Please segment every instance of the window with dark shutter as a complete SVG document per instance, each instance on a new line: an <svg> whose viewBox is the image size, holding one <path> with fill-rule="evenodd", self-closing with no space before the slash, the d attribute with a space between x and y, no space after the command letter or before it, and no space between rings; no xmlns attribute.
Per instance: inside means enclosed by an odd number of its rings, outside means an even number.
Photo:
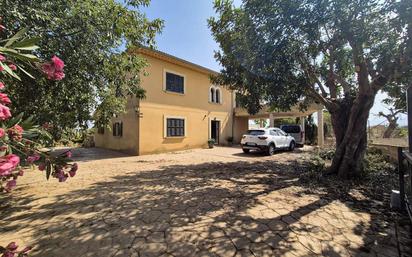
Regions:
<svg viewBox="0 0 412 257"><path fill-rule="evenodd" d="M166 72L166 91L167 91L184 94L184 77L179 75L168 72Z"/></svg>
<svg viewBox="0 0 412 257"><path fill-rule="evenodd" d="M123 126L122 122L115 122L113 125L113 136L122 137L123 132L122 129L123 131Z"/></svg>
<svg viewBox="0 0 412 257"><path fill-rule="evenodd" d="M174 118L167 118L166 121L166 127L167 137L180 137L185 136L185 121L184 119Z"/></svg>

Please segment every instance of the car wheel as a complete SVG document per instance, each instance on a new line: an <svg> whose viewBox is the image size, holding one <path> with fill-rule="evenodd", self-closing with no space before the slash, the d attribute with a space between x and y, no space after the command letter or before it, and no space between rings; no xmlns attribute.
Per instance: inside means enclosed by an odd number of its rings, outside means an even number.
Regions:
<svg viewBox="0 0 412 257"><path fill-rule="evenodd" d="M289 151L293 151L294 150L296 145L294 141L291 141L289 148Z"/></svg>
<svg viewBox="0 0 412 257"><path fill-rule="evenodd" d="M248 154L249 152L250 154L250 149L242 149L244 153Z"/></svg>
<svg viewBox="0 0 412 257"><path fill-rule="evenodd" d="M274 144L270 144L268 147L267 151L267 155L270 156L272 156L275 152L276 148Z"/></svg>

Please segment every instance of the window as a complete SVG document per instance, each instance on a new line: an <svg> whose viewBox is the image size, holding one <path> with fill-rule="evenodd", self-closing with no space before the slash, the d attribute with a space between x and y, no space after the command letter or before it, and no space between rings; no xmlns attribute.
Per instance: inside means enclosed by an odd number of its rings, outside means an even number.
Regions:
<svg viewBox="0 0 412 257"><path fill-rule="evenodd" d="M184 76L178 75L170 72L166 72L165 77L165 85L164 89L167 91L177 93L184 94L185 89L184 88L185 80Z"/></svg>
<svg viewBox="0 0 412 257"><path fill-rule="evenodd" d="M247 132L247 136L248 135L256 136L265 135L265 130L248 130Z"/></svg>
<svg viewBox="0 0 412 257"><path fill-rule="evenodd" d="M270 130L270 135L272 136L276 136L277 134L275 130Z"/></svg>
<svg viewBox="0 0 412 257"><path fill-rule="evenodd" d="M210 102L215 102L215 90L216 89L212 88L210 90Z"/></svg>
<svg viewBox="0 0 412 257"><path fill-rule="evenodd" d="M98 132L97 130L98 134L104 134L104 130L105 132L104 127L100 126L98 128Z"/></svg>
<svg viewBox="0 0 412 257"><path fill-rule="evenodd" d="M113 136L122 137L122 130L123 126L122 122L115 122L113 125Z"/></svg>
<svg viewBox="0 0 412 257"><path fill-rule="evenodd" d="M221 103L221 92L220 88L219 88L216 86L212 86L210 87L210 91L209 102L212 103Z"/></svg>
<svg viewBox="0 0 412 257"><path fill-rule="evenodd" d="M166 136L169 137L181 137L185 136L185 119L181 118L167 118L166 121Z"/></svg>
<svg viewBox="0 0 412 257"><path fill-rule="evenodd" d="M289 133L299 133L301 132L301 128L300 125L283 125L285 126L281 126L281 128L284 132Z"/></svg>
<svg viewBox="0 0 412 257"><path fill-rule="evenodd" d="M277 132L279 135L280 136L286 136L286 133L285 132L281 130L277 130Z"/></svg>
<svg viewBox="0 0 412 257"><path fill-rule="evenodd" d="M215 96L216 94L215 98L215 102L217 103L220 103L220 89L216 89Z"/></svg>

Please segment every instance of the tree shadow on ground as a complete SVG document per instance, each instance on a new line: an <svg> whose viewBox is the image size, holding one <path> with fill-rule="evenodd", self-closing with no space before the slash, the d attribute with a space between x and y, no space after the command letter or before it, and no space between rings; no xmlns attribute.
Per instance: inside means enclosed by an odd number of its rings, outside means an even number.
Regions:
<svg viewBox="0 0 412 257"><path fill-rule="evenodd" d="M364 193L353 184L350 191L332 184L313 183L300 178L303 168L294 162L269 161L252 163L241 161L229 163L206 163L194 165L174 165L112 177L111 181L97 182L89 187L58 196L55 202L42 205L33 213L18 213L23 204L17 205L14 215L3 215L4 230L16 229L15 224L18 220L20 226L31 231L35 247L32 256L159 256L166 253L175 256L280 256L293 253L297 256L371 256L379 252L391 256L398 255L394 235L386 232L390 226L382 215L383 209L387 208L386 204L376 203L375 197ZM46 222L37 223L37 219L46 219ZM374 211L369 211L373 203Z"/></svg>

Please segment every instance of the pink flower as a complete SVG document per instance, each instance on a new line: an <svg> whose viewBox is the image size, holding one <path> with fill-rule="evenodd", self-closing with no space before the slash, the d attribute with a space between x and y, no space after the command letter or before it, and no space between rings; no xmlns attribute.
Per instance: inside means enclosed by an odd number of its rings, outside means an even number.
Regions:
<svg viewBox="0 0 412 257"><path fill-rule="evenodd" d="M2 82L0 82L0 90L4 89L5 87L4 83Z"/></svg>
<svg viewBox="0 0 412 257"><path fill-rule="evenodd" d="M12 174L11 173L17 166L20 162L20 158L16 155L12 154L8 155L7 155L0 158L0 176L4 176Z"/></svg>
<svg viewBox="0 0 412 257"><path fill-rule="evenodd" d="M2 255L2 257L14 257L15 255L15 253L5 250L7 251L3 253L5 254Z"/></svg>
<svg viewBox="0 0 412 257"><path fill-rule="evenodd" d="M18 156L14 154L10 154L6 156L5 156L9 162L13 164L14 168L15 167L20 163L20 159L19 156Z"/></svg>
<svg viewBox="0 0 412 257"><path fill-rule="evenodd" d="M53 56L51 59L56 68L56 70L63 70L64 66L64 62L59 58L57 56Z"/></svg>
<svg viewBox="0 0 412 257"><path fill-rule="evenodd" d="M44 171L46 167L45 163L41 163L38 165L38 169L41 171Z"/></svg>
<svg viewBox="0 0 412 257"><path fill-rule="evenodd" d="M23 129L20 125L17 124L13 126L14 127L8 129L8 131L7 131L10 138L16 141L21 141L22 137Z"/></svg>
<svg viewBox="0 0 412 257"><path fill-rule="evenodd" d="M72 152L71 151L67 151L65 154L67 158L71 158L72 156Z"/></svg>
<svg viewBox="0 0 412 257"><path fill-rule="evenodd" d="M31 164L40 159L40 154L39 156L36 152L36 154L29 156L28 156L26 161Z"/></svg>
<svg viewBox="0 0 412 257"><path fill-rule="evenodd" d="M51 62L45 63L42 65L42 69L43 71L46 75L48 79L53 80L62 80L65 76L64 71L63 73L64 63L60 58L56 57L58 56L53 56L51 60Z"/></svg>
<svg viewBox="0 0 412 257"><path fill-rule="evenodd" d="M14 242L10 242L12 243L9 243L6 247L7 250L14 251L18 248L18 245Z"/></svg>
<svg viewBox="0 0 412 257"><path fill-rule="evenodd" d="M74 177L76 175L76 171L72 170L69 171L70 177Z"/></svg>
<svg viewBox="0 0 412 257"><path fill-rule="evenodd" d="M1 65L0 68L0 72L4 70L4 69Z"/></svg>
<svg viewBox="0 0 412 257"><path fill-rule="evenodd" d="M58 174L57 172L57 177L60 183L61 182L65 182L67 180L68 176L68 175L63 172L59 172Z"/></svg>
<svg viewBox="0 0 412 257"><path fill-rule="evenodd" d="M71 169L71 171L76 172L78 169L78 164L77 163L73 163Z"/></svg>
<svg viewBox="0 0 412 257"><path fill-rule="evenodd" d="M24 171L22 170L21 169L18 173L18 176L23 176L24 175Z"/></svg>
<svg viewBox="0 0 412 257"><path fill-rule="evenodd" d="M9 108L6 106L2 104L0 104L0 120L4 120L2 121L9 119L11 117L11 113Z"/></svg>
<svg viewBox="0 0 412 257"><path fill-rule="evenodd" d="M0 103L4 104L5 105L10 104L11 102L11 101L7 95L8 94L0 93Z"/></svg>
<svg viewBox="0 0 412 257"><path fill-rule="evenodd" d="M10 69L14 71L18 69L17 68L16 65L12 64L10 64L8 65Z"/></svg>
<svg viewBox="0 0 412 257"><path fill-rule="evenodd" d="M0 54L0 62L4 62L6 59L6 57Z"/></svg>
<svg viewBox="0 0 412 257"><path fill-rule="evenodd" d="M7 29L2 25L0 25L0 31Z"/></svg>
<svg viewBox="0 0 412 257"><path fill-rule="evenodd" d="M25 253L29 251L32 250L32 246L27 246L20 252Z"/></svg>
<svg viewBox="0 0 412 257"><path fill-rule="evenodd" d="M0 128L0 138L4 137L5 133L5 130L2 128Z"/></svg>
<svg viewBox="0 0 412 257"><path fill-rule="evenodd" d="M14 179L12 180L11 180L7 182L5 187L6 191L10 191L14 189L16 187L16 183L17 184L15 179Z"/></svg>

